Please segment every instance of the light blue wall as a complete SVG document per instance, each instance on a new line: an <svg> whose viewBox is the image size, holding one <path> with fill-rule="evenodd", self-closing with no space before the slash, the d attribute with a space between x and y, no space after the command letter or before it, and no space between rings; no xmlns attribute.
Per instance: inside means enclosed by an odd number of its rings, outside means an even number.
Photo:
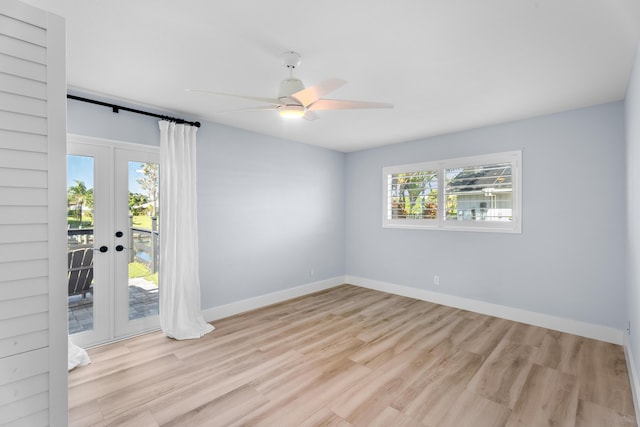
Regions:
<svg viewBox="0 0 640 427"><path fill-rule="evenodd" d="M198 135L198 192L202 291L203 301L210 307L269 293L320 280L344 275L344 153L281 140L222 126L206 125Z"/></svg>
<svg viewBox="0 0 640 427"><path fill-rule="evenodd" d="M444 293L621 329L625 321L625 214L624 105L620 102L600 106L347 154L346 207L346 270L349 275ZM391 229L382 228L382 210L381 169L386 166L514 150L523 150L523 233L517 234ZM433 285L433 275L440 275L440 286Z"/></svg>
<svg viewBox="0 0 640 427"><path fill-rule="evenodd" d="M345 155L338 152L286 141L207 122L197 132L198 208L202 307L206 309L325 279L344 275L344 172ZM68 133L158 146L159 138L158 119L122 111L117 115L105 107L68 100Z"/></svg>
<svg viewBox="0 0 640 427"><path fill-rule="evenodd" d="M625 118L627 143L626 147L627 169L627 188L628 210L627 220L628 224L627 253L628 276L627 287L627 308L631 326L629 341L632 354L635 360L630 361L635 368L635 372L640 372L640 193L640 50L639 48L636 58L625 100Z"/></svg>
<svg viewBox="0 0 640 427"><path fill-rule="evenodd" d="M625 188L624 103L616 103L353 153L347 155L205 122L198 133L198 177L202 296L202 308L209 308L345 274L449 294L621 329L626 321L625 298ZM381 170L384 166L505 151L523 149L523 234L508 234L386 229L381 228ZM70 101L68 130L72 133L156 145L159 137L156 119L123 112L114 115L108 108ZM441 286L432 285L435 274L440 276Z"/></svg>
<svg viewBox="0 0 640 427"><path fill-rule="evenodd" d="M158 146L160 135L157 118L137 114L121 110L118 114L112 112L110 108L74 100L67 100L67 129L68 133L134 143ZM70 91L70 93L91 99L114 103L113 100ZM129 107L142 109L138 106L116 102L115 103Z"/></svg>

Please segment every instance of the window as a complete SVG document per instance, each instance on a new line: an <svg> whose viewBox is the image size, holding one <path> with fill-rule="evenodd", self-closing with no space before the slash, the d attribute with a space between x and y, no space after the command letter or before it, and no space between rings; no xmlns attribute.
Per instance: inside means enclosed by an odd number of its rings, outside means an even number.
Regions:
<svg viewBox="0 0 640 427"><path fill-rule="evenodd" d="M429 229L445 229L470 231L521 232L521 151L509 152L423 163L387 167L383 168L383 227Z"/></svg>

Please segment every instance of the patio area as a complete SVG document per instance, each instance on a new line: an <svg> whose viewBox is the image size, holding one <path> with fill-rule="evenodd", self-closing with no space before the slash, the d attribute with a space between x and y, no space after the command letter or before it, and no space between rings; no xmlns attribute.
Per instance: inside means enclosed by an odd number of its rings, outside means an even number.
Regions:
<svg viewBox="0 0 640 427"><path fill-rule="evenodd" d="M153 283L142 278L129 279L129 320L133 320L158 314L158 287ZM68 296L68 314L69 334L73 334L93 329L93 293L89 292L84 298L80 295Z"/></svg>

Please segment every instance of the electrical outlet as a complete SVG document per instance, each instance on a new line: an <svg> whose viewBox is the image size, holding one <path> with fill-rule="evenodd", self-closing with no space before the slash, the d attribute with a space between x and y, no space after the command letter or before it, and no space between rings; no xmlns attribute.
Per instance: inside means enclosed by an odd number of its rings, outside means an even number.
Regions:
<svg viewBox="0 0 640 427"><path fill-rule="evenodd" d="M313 277L315 273L314 269L313 267L309 269L309 273L310 277Z"/></svg>
<svg viewBox="0 0 640 427"><path fill-rule="evenodd" d="M436 285L440 285L440 279L438 275L434 275L433 284Z"/></svg>

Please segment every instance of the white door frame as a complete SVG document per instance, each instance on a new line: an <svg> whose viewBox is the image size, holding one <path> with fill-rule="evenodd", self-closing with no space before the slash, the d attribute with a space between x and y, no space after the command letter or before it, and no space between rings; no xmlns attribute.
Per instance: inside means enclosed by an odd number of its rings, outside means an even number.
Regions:
<svg viewBox="0 0 640 427"><path fill-rule="evenodd" d="M112 219L112 211L109 207L112 196L112 186L109 178L111 166L109 162L110 155L108 147L104 146L91 145L68 141L67 146L67 155L87 156L93 158L94 166L94 189L98 187L94 194L94 253L93 258L94 280L95 285L92 290L93 298L93 329L73 334L73 340L76 345L85 346L108 341L113 335L111 314L113 310L110 303L113 299L112 292L112 286L103 286L112 282L111 273L113 269L111 250L103 253L96 249L102 246L112 249L112 240L109 232Z"/></svg>
<svg viewBox="0 0 640 427"><path fill-rule="evenodd" d="M159 148L140 145L115 148L114 159L115 163L114 176L115 192L116 198L114 202L114 230L126 232L124 236L128 236L129 224L128 220L129 206L128 197L122 197L123 194L128 194L128 161L159 163ZM159 316L150 316L129 320L129 294L128 286L121 286L122 283L128 283L128 262L129 258L127 249L121 252L115 252L114 264L115 282L119 285L114 287L115 292L114 299L115 304L114 311L115 317L114 321L115 337L125 337L159 328ZM128 246L129 242L126 237L118 238L114 237L114 245L121 245Z"/></svg>
<svg viewBox="0 0 640 427"><path fill-rule="evenodd" d="M98 181L103 189L94 195L94 222L100 226L94 229L94 247L107 246L109 250L105 253L94 252L94 280L108 282L108 286L96 286L94 296L94 330L82 332L73 335L73 340L77 345L88 347L118 340L150 331L159 329L159 316L151 316L129 321L128 312L128 258L127 251L117 252L115 246L121 244L128 247L128 239L116 238L115 230L128 231L128 198L116 197L124 193L128 195L128 160L159 163L159 147L70 134L67 137L68 155L101 155L94 157L94 188Z"/></svg>

